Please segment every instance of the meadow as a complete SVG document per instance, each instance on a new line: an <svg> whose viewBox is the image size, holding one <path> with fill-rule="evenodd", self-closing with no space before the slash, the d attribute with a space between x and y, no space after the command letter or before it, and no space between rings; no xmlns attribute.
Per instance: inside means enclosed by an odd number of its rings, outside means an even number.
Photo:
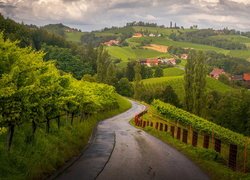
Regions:
<svg viewBox="0 0 250 180"><path fill-rule="evenodd" d="M147 49L137 48L125 47L111 46L106 48L111 56L111 57L115 58L120 59L125 62L128 62L130 58L131 59L135 59L136 60L144 58L152 58L163 57L170 56L166 53L162 53L157 51Z"/></svg>
<svg viewBox="0 0 250 180"><path fill-rule="evenodd" d="M75 42L76 43L80 43L81 41L81 36L85 33L83 32L65 32L65 36L67 41Z"/></svg>
<svg viewBox="0 0 250 180"><path fill-rule="evenodd" d="M179 68L174 67L172 68L166 68L163 70L164 74L164 76L179 76L184 75L184 73L185 71Z"/></svg>

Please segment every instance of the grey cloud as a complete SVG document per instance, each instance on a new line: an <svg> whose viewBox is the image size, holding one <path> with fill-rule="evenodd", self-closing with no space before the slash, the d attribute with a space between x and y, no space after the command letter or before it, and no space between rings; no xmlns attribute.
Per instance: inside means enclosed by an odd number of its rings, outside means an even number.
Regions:
<svg viewBox="0 0 250 180"><path fill-rule="evenodd" d="M197 23L200 27L208 27L219 28L228 27L243 30L250 30L250 22L247 17L250 17L250 3L247 4L247 0L245 2L245 4L237 2L236 0L183 0L102 0L43 0L43 4L40 0L23 0L19 1L13 0L8 0L8 4L0 2L0 12L5 15L16 20L40 25L50 23L58 23L60 22L71 25L75 27L82 28L82 30L88 30L102 28L106 26L113 26L122 25L127 22L137 20L148 21L168 25L170 21L176 21L178 25L189 26Z"/></svg>

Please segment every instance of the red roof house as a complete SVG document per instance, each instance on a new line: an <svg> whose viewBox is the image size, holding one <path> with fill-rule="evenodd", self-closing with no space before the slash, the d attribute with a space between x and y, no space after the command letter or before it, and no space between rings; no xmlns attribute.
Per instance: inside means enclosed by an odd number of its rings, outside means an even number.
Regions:
<svg viewBox="0 0 250 180"><path fill-rule="evenodd" d="M135 33L133 36L133 37L138 38L142 37L144 35L141 33Z"/></svg>
<svg viewBox="0 0 250 180"><path fill-rule="evenodd" d="M139 62L143 65L147 65L149 67L154 66L158 66L159 64L159 59L155 58L157 59L148 59L142 60Z"/></svg>
<svg viewBox="0 0 250 180"><path fill-rule="evenodd" d="M250 73L244 73L243 76L243 80L245 81L249 81L250 83Z"/></svg>
<svg viewBox="0 0 250 180"><path fill-rule="evenodd" d="M102 43L107 46L118 45L119 43L119 41L117 40L112 40Z"/></svg>
<svg viewBox="0 0 250 180"><path fill-rule="evenodd" d="M225 74L225 71L223 69L215 68L214 68L212 72L211 71L210 76L216 79L218 79L221 74Z"/></svg>

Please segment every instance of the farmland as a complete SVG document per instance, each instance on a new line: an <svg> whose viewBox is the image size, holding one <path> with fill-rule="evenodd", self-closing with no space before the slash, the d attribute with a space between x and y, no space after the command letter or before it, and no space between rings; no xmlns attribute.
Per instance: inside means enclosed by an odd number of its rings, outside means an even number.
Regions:
<svg viewBox="0 0 250 180"><path fill-rule="evenodd" d="M162 71L164 71L164 76L179 76L184 75L184 70L181 70L183 69L172 67L174 68L166 68Z"/></svg>
<svg viewBox="0 0 250 180"><path fill-rule="evenodd" d="M158 37L143 37L141 38L132 38L128 41L131 42L138 43L138 44L145 40L151 42L153 44L155 44L167 46L173 46L185 48L191 48L199 50L208 50L215 51L220 53L224 53L225 54L229 52L230 51L219 48L211 46L204 45L187 42L184 42L174 41L168 38Z"/></svg>
<svg viewBox="0 0 250 180"><path fill-rule="evenodd" d="M156 27L151 27L136 26L132 27L124 27L116 29L111 29L103 31L94 31L95 36L98 37L113 36L118 38L124 33L145 32L159 34L163 37L151 37L133 38L129 38L125 40L129 43L129 47L120 47L122 48L115 47L107 48L110 54L114 58L118 58L125 62L129 59L148 58L161 56L162 54L153 52L155 51L159 51L159 48L155 48L155 46L173 46L185 48L188 48L205 51L213 51L234 57L244 58L250 61L250 39L244 36L236 35L223 35L211 36L212 39L225 40L229 40L233 42L246 44L245 45L249 48L245 50L228 50L212 46L192 43L193 42L175 41L171 40L169 37L172 33L179 34L185 32L195 31L192 29L172 29ZM82 35L85 33L83 32L66 32L66 39L69 41L79 43ZM150 49L149 51L139 50L137 48L143 48L142 42L146 42L144 41L150 42L154 46L144 46L144 48ZM160 52L164 52L161 49Z"/></svg>
<svg viewBox="0 0 250 180"><path fill-rule="evenodd" d="M152 78L143 80L143 83L146 85L152 85L155 87L157 86L168 85L172 86L181 101L185 100L184 99L184 77L182 76L167 76L169 77ZM232 91L235 89L231 87L224 84L217 80L207 77L207 91L217 90L218 92L223 93L227 92L228 91Z"/></svg>
<svg viewBox="0 0 250 180"><path fill-rule="evenodd" d="M162 57L169 56L168 54L159 52L157 51L146 49L137 48L125 47L111 46L113 47L107 47L107 49L109 53L112 57L120 59L125 62L127 62L130 60L128 59L133 59L148 58Z"/></svg>

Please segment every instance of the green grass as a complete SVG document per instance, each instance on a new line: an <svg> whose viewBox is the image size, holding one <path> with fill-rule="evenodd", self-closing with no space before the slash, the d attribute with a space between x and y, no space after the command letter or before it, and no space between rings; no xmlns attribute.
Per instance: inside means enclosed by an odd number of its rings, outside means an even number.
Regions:
<svg viewBox="0 0 250 180"><path fill-rule="evenodd" d="M68 41L79 43L81 42L81 36L85 33L83 32L65 32L67 42Z"/></svg>
<svg viewBox="0 0 250 180"><path fill-rule="evenodd" d="M170 76L168 77L152 78L143 80L143 83L146 85L152 85L155 87L165 85L170 85L175 91L181 101L184 101L184 93L185 95L184 86L184 80L183 76ZM229 86L224 84L219 81L209 77L207 77L207 91L210 91L215 90L221 93L224 93L228 91L234 91L235 89Z"/></svg>
<svg viewBox="0 0 250 180"><path fill-rule="evenodd" d="M245 36L237 35L218 35L216 36L212 36L211 38L217 39L221 39L225 40L223 39L229 40L235 42L242 43L246 44L244 43L250 43L250 38L249 38Z"/></svg>
<svg viewBox="0 0 250 180"><path fill-rule="evenodd" d="M130 58L131 59L135 59L135 60L143 58L150 58L166 56L169 54L158 52L153 50L143 49L138 49L140 48L133 49L130 47L126 47L110 46L112 47L107 47L107 49L112 58L118 58L125 62L128 62Z"/></svg>
<svg viewBox="0 0 250 180"><path fill-rule="evenodd" d="M0 134L0 179L46 179L46 177L74 156L79 155L82 150L87 144L93 129L99 121L123 112L131 107L131 103L117 94L117 100L119 104L119 108L112 111L99 113L92 116L80 123L76 118L72 127L64 117L61 122L62 125L59 131L54 121L51 122L51 131L49 134L45 133L45 127L42 125L36 132L35 140L29 144L25 143L26 139L25 138L31 129L29 124L25 125L21 125L17 128L14 136L12 149L9 153L6 151L5 142L6 133Z"/></svg>
<svg viewBox="0 0 250 180"><path fill-rule="evenodd" d="M184 75L184 70L181 70L183 69L172 67L174 68L166 68L163 70L164 74L164 76L179 76Z"/></svg>
<svg viewBox="0 0 250 180"><path fill-rule="evenodd" d="M173 46L185 48L192 48L198 50L206 51L210 50L211 51L215 51L219 53L227 54L229 51L230 50L226 50L219 48L211 46L198 44L187 42L174 41L168 38L156 37L144 37L140 38L132 38L128 41L136 43L140 43L144 40L147 40L151 41L152 44L155 44L169 46Z"/></svg>
<svg viewBox="0 0 250 180"><path fill-rule="evenodd" d="M177 65L184 68L187 62L187 60L181 60L181 63Z"/></svg>
<svg viewBox="0 0 250 180"><path fill-rule="evenodd" d="M238 57L246 59L249 61L250 61L250 50L232 50L226 55L229 55L233 57Z"/></svg>

